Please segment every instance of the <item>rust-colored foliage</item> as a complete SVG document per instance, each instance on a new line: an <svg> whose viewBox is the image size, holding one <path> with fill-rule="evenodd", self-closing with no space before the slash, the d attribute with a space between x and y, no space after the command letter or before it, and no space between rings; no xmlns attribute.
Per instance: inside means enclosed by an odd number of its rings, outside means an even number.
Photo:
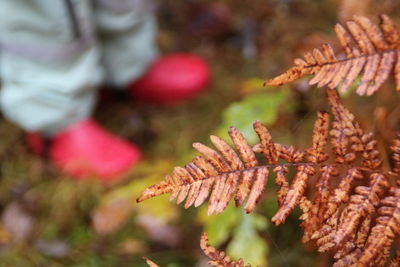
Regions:
<svg viewBox="0 0 400 267"><path fill-rule="evenodd" d="M400 233L400 188L391 188L390 195L384 198L380 202L381 206L378 210L379 217L376 220L376 225L372 228L365 246L365 251L358 261L360 263L366 265L368 264L372 266L381 266L385 264L386 260L389 255L389 251L394 240Z"/></svg>
<svg viewBox="0 0 400 267"><path fill-rule="evenodd" d="M238 153L223 140L215 136L211 136L211 140L217 150L211 148L199 143L192 144L201 154L183 168L176 166L171 176L166 176L165 180L146 189L138 199L138 202L161 194L170 193L172 199L176 199L178 204L186 200L185 209L192 205L199 206L209 197L209 214L222 212L233 196L238 207L244 203L244 208L248 213L253 210L264 192L265 187L270 170L276 174L276 182L279 187L278 200L280 208L272 219L275 224L282 224L304 195L308 182L309 177L315 175L317 169L321 175L317 186L316 207L327 202L330 179L337 174L338 163L344 163L348 165L356 161L356 152L365 160L360 163L361 167L373 170L380 165L380 160L376 157L378 153L375 149L376 141L370 140L372 135L363 133L358 123L354 121L354 117L340 102L338 96L334 90L328 90L333 117L332 128L329 136L329 114L325 112L318 113L313 133L312 146L304 151L299 150L292 146L287 146L273 142L271 137L266 127L257 120L254 124L254 128L260 139L260 143L251 148L237 128L231 127L229 134ZM333 213L338 204L344 200L350 189L345 187L355 179L362 179L349 167L349 174L344 176L346 183L338 187L334 192L334 200L329 207L329 213ZM334 162L327 164L328 156L326 147L330 136ZM286 175L289 167L295 168L296 174L291 184L287 180ZM265 163L259 162L256 158L255 152L265 155ZM320 211L314 216L318 217L326 211ZM287 163L278 163L279 158Z"/></svg>
<svg viewBox="0 0 400 267"><path fill-rule="evenodd" d="M227 257L224 252L218 250L214 247L209 244L207 234L204 232L201 237L200 242L200 246L201 248L205 254L210 260L208 263L212 266L225 267L251 267L251 265L244 265L244 263L242 259L240 259L236 261L231 260L228 255Z"/></svg>
<svg viewBox="0 0 400 267"><path fill-rule="evenodd" d="M322 44L322 51L318 49L305 53L304 59L297 58L294 62L296 66L293 67L281 75L267 81L266 84L274 86L286 84L298 79L306 75L316 75L308 82L312 85L317 84L318 87L328 86L330 88L334 88L338 87L341 92L347 91L354 82L358 76L362 73L361 80L356 91L359 95L371 95L377 91L388 78L393 69L398 91L400 90L400 34L395 25L387 15L381 15L379 27L366 17L360 16L354 16L353 20L346 22L347 30L341 24L337 24L334 29L341 45L346 55L337 57L329 44Z"/></svg>
<svg viewBox="0 0 400 267"><path fill-rule="evenodd" d="M184 167L176 167L171 176L167 176L165 181L152 186L144 191L137 201L141 201L159 195L167 193L171 193L171 199L175 199L178 204L182 202L186 199L185 208L187 208L194 204L196 207L202 204L210 194L209 201L210 203L208 211L209 214L222 212L234 194L235 201L238 206L245 202L244 208L248 212L253 210L263 193L267 181L269 170L268 166L260 165L251 147L246 141L242 134L235 128L231 127L229 134L233 142L238 154L223 140L216 136L211 136L211 140L218 151L199 143L194 143L193 147L202 154ZM278 155L281 155L280 150L285 149L285 156L295 157L293 149L282 148L272 149L268 146L263 151L266 156L272 165L277 163ZM267 129L261 123L256 122L254 126L261 139L269 144L271 138Z"/></svg>
<svg viewBox="0 0 400 267"><path fill-rule="evenodd" d="M179 204L186 199L185 208L202 205L209 197L209 214L222 212L233 197L237 206L243 205L247 212L253 211L264 193L268 177L272 173L279 188L277 194L278 210L271 220L276 225L282 224L297 205L302 210L301 225L304 231L303 241L313 243L320 252L333 252L335 262L333 266L400 266L400 251L392 258L390 252L395 245L395 241L400 235L400 134L392 143L391 171L382 168L382 157L377 149L377 142L371 133L365 133L353 115L341 102L335 87L342 81L341 89L345 92L364 67L364 72L357 93L370 95L375 92L387 78L395 62L395 78L400 91L400 59L400 35L393 24L387 16L382 15L380 28L364 17L356 17L346 24L352 36L341 26L337 25L335 29L348 57L338 61L331 48L325 44L323 53L315 49L313 55L305 54L306 60L296 60L297 66L268 83L275 85L287 83L306 74L317 74L310 83L317 83L321 86L329 84L326 90L331 113L319 112L313 130L311 146L304 150L273 142L270 133L264 125L257 120L254 124L254 129L259 137L259 143L251 147L240 132L232 126L229 133L233 143L233 147L218 137L210 136L215 149L196 142L193 146L201 154L184 167L176 167L171 176L167 176L163 181L146 189L137 200L139 202L168 192ZM207 245L207 236L202 236L202 248L216 266L244 266L242 261L232 262L221 252ZM294 169L294 178L290 181L287 176L289 169ZM317 178L315 185L309 185L311 177ZM353 41L357 44L358 48L353 45ZM256 157L259 153L264 157Z"/></svg>
<svg viewBox="0 0 400 267"><path fill-rule="evenodd" d="M370 263L387 262L388 251L398 233L395 227L398 214L396 208L398 195L395 188L391 188L392 195L389 199L385 198L389 187L388 175L397 175L399 166L400 139L394 140L392 147L394 168L392 172L386 173L381 170L381 158L377 149L377 142L370 133L364 133L354 116L341 102L337 92L332 89L326 89L333 119L329 121L329 112L319 112L314 127L311 147L303 151L291 146L287 146L273 142L267 128L257 121L253 126L261 141L252 149L238 130L232 127L229 132L236 151L224 141L216 136L210 138L217 150L196 142L194 146L201 154L183 168L176 167L172 175L161 182L146 189L138 199L139 202L158 195L169 193L179 204L186 199L185 207L201 205L209 196L209 214L222 212L233 197L237 206L244 204L245 211L252 212L264 192L270 170L275 174L275 181L279 188L277 193L279 208L272 220L276 226L283 223L298 204L303 213L301 226L304 230L303 242L313 241L321 252L331 251L335 252L336 266L344 266L349 264L362 263L366 266ZM311 176L316 176L317 180L312 199L305 194ZM293 179L290 183L286 176L290 167L296 171ZM256 152L265 156L265 162L256 159ZM356 180L363 184L355 187ZM378 214L378 219L373 221Z"/></svg>

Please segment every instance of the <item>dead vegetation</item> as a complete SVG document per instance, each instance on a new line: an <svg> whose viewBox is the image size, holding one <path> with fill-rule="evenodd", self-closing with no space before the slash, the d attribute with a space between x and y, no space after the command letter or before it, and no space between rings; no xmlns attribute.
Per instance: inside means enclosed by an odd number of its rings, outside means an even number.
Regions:
<svg viewBox="0 0 400 267"><path fill-rule="evenodd" d="M357 79L360 74L361 76L360 83L357 88L356 92L360 95L372 95L377 91L388 78L392 72L397 83L396 90L400 91L400 34L396 26L389 17L381 14L379 27L366 17L360 16L354 16L353 20L346 22L347 29L340 24L337 24L334 29L345 54L337 56L330 45L326 43L322 45L322 51L316 48L311 52L304 53L304 59L298 58L294 60L295 66L284 73L266 82L267 85L277 86L285 84L301 78L306 75L315 75L308 83L320 87L338 88L339 92L346 92Z"/></svg>
<svg viewBox="0 0 400 267"><path fill-rule="evenodd" d="M323 52L316 49L311 53L305 53L305 59L295 59L296 66L266 83L270 85L285 84L309 74L316 74L310 83L328 87L326 91L331 113L319 112L314 125L311 146L305 150L273 142L270 133L262 123L256 121L253 126L259 138L259 143L251 147L237 128L231 127L229 133L233 146L216 136L210 136L215 149L196 142L192 145L201 155L183 167L176 167L171 175L166 176L165 180L148 188L138 197L138 202L163 194L169 194L178 204L185 201L185 208L192 206L197 207L209 199L208 214L219 213L225 209L231 199L235 200L236 206L243 206L247 213L253 211L264 193L269 175L275 178L275 182L278 187L277 198L279 208L271 220L276 225L282 224L298 205L302 212L303 242L312 242L319 252L331 252L335 262L333 266L384 266L390 263L392 267L399 265L399 250L393 258L390 253L391 248L398 249L394 242L400 235L400 138L395 138L391 147L390 163L393 167L390 172L381 166L386 156L381 154L377 148L378 142L370 132L364 132L356 118L341 102L339 94L335 89L340 84L339 91L346 92L362 72L361 81L356 91L360 95L371 95L379 89L393 70L398 90L400 90L400 35L395 26L386 15L382 15L380 27L372 23L368 18L357 16L347 24L348 31L341 25L336 25L335 30L346 54L346 58L338 59L329 45L323 45ZM232 262L225 254L208 245L207 237L204 233L201 240L201 247L214 266L244 266L243 261ZM289 182L289 170L295 171L294 178ZM316 183L310 186L311 177L316 178ZM258 154L262 154L264 160L260 162Z"/></svg>

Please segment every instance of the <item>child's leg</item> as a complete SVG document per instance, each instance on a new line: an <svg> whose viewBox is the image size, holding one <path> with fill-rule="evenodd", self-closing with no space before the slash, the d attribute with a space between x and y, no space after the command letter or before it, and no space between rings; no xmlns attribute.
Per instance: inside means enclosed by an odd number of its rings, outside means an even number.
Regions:
<svg viewBox="0 0 400 267"><path fill-rule="evenodd" d="M194 55L186 53L175 53L155 59L158 55L155 41L156 25L153 13L154 4L153 0L97 0L95 6L95 14L99 40L102 46L103 61L106 72L106 82L116 87L124 87L128 86L128 90L135 100L164 104L172 104L195 96L206 87L210 79L210 74L208 66L202 59Z"/></svg>
<svg viewBox="0 0 400 267"><path fill-rule="evenodd" d="M91 1L87 0L71 1L67 6L68 0L13 0L11 1L0 1L0 72L2 83L2 88L0 98L2 109L6 117L15 122L28 131L40 131L47 135L51 135L62 129L83 119L90 116L95 100L95 90L102 79L102 72L99 66L99 53L96 43L92 22ZM71 19L71 14L76 16L78 24L74 26Z"/></svg>
<svg viewBox="0 0 400 267"><path fill-rule="evenodd" d="M100 0L95 2L95 15L99 41L101 42L103 58L102 58L106 71L106 82L115 86L124 86L133 81L142 75L150 63L154 60L157 55L157 50L155 42L156 26L155 18L153 14L154 4L153 0Z"/></svg>

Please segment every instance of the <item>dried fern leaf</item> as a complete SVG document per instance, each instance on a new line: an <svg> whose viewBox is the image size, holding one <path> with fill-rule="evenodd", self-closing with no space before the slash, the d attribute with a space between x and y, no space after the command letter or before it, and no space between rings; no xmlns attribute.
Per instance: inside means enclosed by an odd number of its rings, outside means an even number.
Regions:
<svg viewBox="0 0 400 267"><path fill-rule="evenodd" d="M372 224L372 217L373 216L369 215L363 221L357 232L356 238L355 239L355 243L358 248L364 248L366 242L368 238L369 234Z"/></svg>
<svg viewBox="0 0 400 267"><path fill-rule="evenodd" d="M304 152L300 150L298 150L293 146L287 146L277 143L275 143L275 148L277 152L279 158L290 163L298 163L303 161L304 157ZM262 149L259 153L263 153Z"/></svg>
<svg viewBox="0 0 400 267"><path fill-rule="evenodd" d="M343 267L354 266L354 265L357 261L357 260L360 256L362 254L362 250L361 250L357 248L353 250L339 259L335 261L335 263L331 266L334 267Z"/></svg>
<svg viewBox="0 0 400 267"><path fill-rule="evenodd" d="M363 175L357 168L351 168L347 170L345 177L341 178L338 186L333 192L330 196L328 201L327 208L323 216L325 220L326 219L330 218L337 210L340 205L348 201L350 196L350 191L353 187L354 181L363 179Z"/></svg>
<svg viewBox="0 0 400 267"><path fill-rule="evenodd" d="M320 163L325 161L329 158L325 151L328 138L329 130L329 113L325 112L317 112L317 119L314 125L313 133L312 138L312 147L306 151L307 153L307 158L310 162L315 163Z"/></svg>
<svg viewBox="0 0 400 267"><path fill-rule="evenodd" d="M197 157L183 168L177 166L171 176L166 176L165 181L150 187L144 191L138 199L138 202L161 194L170 193L172 197L178 204L182 202L186 199L185 208L195 205L196 207L200 205L209 197L209 203L208 214L219 213L224 210L232 197L234 196L236 205L241 206L244 202L244 208L246 212L250 212L254 209L264 192L269 173L268 167L264 166L260 166L252 149L243 136L236 128L231 127L229 133L236 151L223 140L216 136L211 136L211 141L217 150L215 150L200 143L194 143L193 147L202 155ZM278 159L278 154L267 130L259 121L254 124L255 131L259 134L263 147L262 146L263 153L271 163L277 163ZM284 150L284 157L298 157L293 149Z"/></svg>
<svg viewBox="0 0 400 267"><path fill-rule="evenodd" d="M305 53L304 60L300 59L295 60L296 65L284 73L266 82L267 85L276 86L286 84L301 78L306 75L315 75L309 82L311 86L316 83L318 87L328 86L330 88L339 88L339 91L343 92L347 91L359 75L361 75L361 80L356 90L357 94L362 95L371 95L377 91L388 78L391 72L393 71L398 90L400 90L400 34L396 27L389 17L385 15L380 16L381 21L379 27L369 19L362 16L354 16L352 20L346 23L347 29L338 23L334 28L340 44L345 52L345 59L338 59L330 45L326 44L322 44L322 52L315 48L312 53Z"/></svg>
<svg viewBox="0 0 400 267"><path fill-rule="evenodd" d="M240 259L236 261L231 260L229 256L225 255L226 254L222 251L217 250L217 249L209 244L207 234L203 231L200 242L200 246L204 253L210 260L208 263L212 266L223 267L251 267L251 265L247 265L245 266L243 261L244 260Z"/></svg>
<svg viewBox="0 0 400 267"><path fill-rule="evenodd" d="M280 207L284 204L284 200L289 190L289 184L286 178L287 172L288 172L288 168L283 166L278 166L274 169L275 175L276 173L275 183L279 188L277 192L277 199L279 207Z"/></svg>
<svg viewBox="0 0 400 267"><path fill-rule="evenodd" d="M307 185L309 177L315 174L315 170L313 167L305 165L301 165L297 167L297 172L295 176L294 180L288 191L286 196L281 206L275 215L273 216L272 221L275 225L279 225L285 221L287 217L299 203L301 199L305 192Z"/></svg>
<svg viewBox="0 0 400 267"><path fill-rule="evenodd" d="M320 252L324 252L329 250L340 249L348 238L354 233L367 217L374 213L376 208L379 204L379 200L384 194L389 185L387 179L383 174L377 173L372 173L370 179L370 186L358 186L355 190L355 194L350 197L350 202L349 204L342 213L344 215L336 230L323 237L320 237L317 243Z"/></svg>
<svg viewBox="0 0 400 267"><path fill-rule="evenodd" d="M215 149L196 142L193 146L201 154L183 168L177 166L171 175L166 177L164 181L145 190L138 200L140 201L159 194L168 193L179 203L186 199L185 208L201 205L209 196L209 214L222 212L232 197L238 205L243 205L247 213L253 210L264 192L270 170L275 173L275 182L279 187L277 194L279 209L271 220L277 225L282 224L298 204L303 212L301 218L304 231L303 241L315 240L319 251L335 251L335 266L353 265L362 262L379 266L387 261L389 248L398 233L387 230L377 237L387 241L379 244L388 248L378 255L374 251L374 243L373 234L383 227L383 221L396 221L397 212L386 217L387 207L379 209L381 223L372 221L380 204L383 205L390 200L381 201L389 185L386 174L381 171L381 158L376 147L377 143L370 133L364 133L352 113L342 104L336 91L328 88L327 92L333 120L330 126L328 112L319 112L314 127L311 147L302 152L294 147L274 143L267 129L258 121L254 123L254 128L260 139L260 143L251 148L243 136L237 129L232 127L229 132L233 146L216 136L210 137ZM311 176L318 175L314 197L310 200L305 193ZM399 142L395 140L392 146L394 166L398 166ZM286 177L289 167L296 169L293 180L290 184ZM334 162L328 162L327 146L329 138ZM220 260L213 263L218 264L227 259L224 254L217 254ZM264 163L257 159L255 153L260 153L266 158ZM323 59L321 55L318 60L331 60L327 49ZM363 184L353 188L356 180ZM391 174L398 174L395 170Z"/></svg>
<svg viewBox="0 0 400 267"><path fill-rule="evenodd" d="M177 166L170 176L166 176L165 180L148 188L143 192L138 201L160 194L169 193L179 203L186 200L185 208L201 205L209 196L209 214L222 212L232 197L238 205L243 205L247 213L253 210L264 192L270 170L275 173L275 182L279 187L277 194L279 209L271 220L277 225L282 224L298 204L303 213L301 217L304 231L303 242L314 240L320 252L330 251L335 252L335 266L383 266L387 263L392 243L400 235L400 211L400 189L392 188L387 196L389 185L387 175L394 175L398 177L400 143L398 139L394 140L391 148L394 168L392 172L384 173L381 169L381 159L376 147L377 143L370 133L364 133L352 113L343 106L336 91L328 89L328 97L333 117L330 130L327 112L318 113L314 127L311 147L302 152L295 147L274 143L267 129L259 122L254 123L254 127L260 139L260 143L251 148L237 128L231 128L229 132L234 146L228 145L225 141L215 136L210 137L216 150L196 142L194 146L201 154L183 168ZM212 264L219 266L244 266L242 261L233 262L221 252L210 248L207 255L212 259ZM305 192L308 186L309 178L316 174L317 178L314 195L310 200ZM295 168L295 175L291 184L286 177L289 167ZM327 144L329 138L334 162L328 162ZM264 154L265 164L257 159L255 153ZM357 179L359 185L354 188Z"/></svg>
<svg viewBox="0 0 400 267"><path fill-rule="evenodd" d="M330 187L332 178L338 175L338 172L337 168L331 165L321 167L321 172L317 181L316 188L317 190L313 202L311 202L310 211L308 212L307 219L300 225L304 228L303 242L310 240L312 234L321 227L323 222L324 216L328 207L327 204L329 199L330 193Z"/></svg>
<svg viewBox="0 0 400 267"><path fill-rule="evenodd" d="M352 233L351 237L347 240L343 247L342 247L335 253L334 257L336 260L333 267L339 267L352 266L357 263L360 256L362 255L364 246L369 234L371 226L371 220L372 222L371 216L367 216L362 223L357 232Z"/></svg>
<svg viewBox="0 0 400 267"><path fill-rule="evenodd" d="M331 226L319 229L327 220L336 223L329 217L335 214L340 205L348 201L353 181L363 177L356 167L344 166L348 170L347 174L340 175L340 182L337 188L331 190L330 186L332 177L338 175L336 169L338 164L355 164L356 155L363 157L362 168L373 170L379 167L381 162L376 146L376 141L372 139L372 135L364 133L351 112L343 106L336 91L328 89L327 93L333 116L332 128L329 132L329 114L325 112L318 113L314 127L311 147L303 152L292 146L287 146L273 142L270 134L266 127L257 120L254 124L254 129L260 138L260 143L251 148L241 133L234 127L230 127L229 134L233 143L233 147L217 136L211 136L211 141L216 149L211 148L200 143L194 143L193 147L201 154L183 168L177 166L170 176L166 176L165 180L146 189L138 199L139 202L155 196L167 193L171 193L171 199L175 199L178 204L186 201L184 207L199 206L209 198L208 214L221 213L233 197L237 206L243 205L246 212L251 212L256 206L264 192L268 177L271 170L275 173L275 182L279 187L277 194L279 209L271 220L277 225L283 223L288 216L301 201L305 194L309 178L318 172L319 178L317 185L316 196L312 204L309 214L304 216L307 220L302 224L305 230L305 241L314 236L323 236L332 231ZM327 147L328 139L330 139L333 155L336 163L327 163L328 158ZM286 177L290 165L294 168L296 173L291 184ZM259 162L256 157L255 153L259 153L265 156L265 163ZM280 159L288 163L278 162ZM328 49L325 54L329 55Z"/></svg>
<svg viewBox="0 0 400 267"><path fill-rule="evenodd" d="M394 139L390 148L392 152L392 157L393 169L392 167L393 172L399 176L400 176L400 134L398 134L396 139Z"/></svg>
<svg viewBox="0 0 400 267"><path fill-rule="evenodd" d="M268 130L260 121L256 121L254 124L254 129L255 131L258 135L260 139L260 153L262 153L266 158L268 163L271 164L276 164L278 161L278 154L270 134Z"/></svg>
<svg viewBox="0 0 400 267"><path fill-rule="evenodd" d="M343 106L336 91L331 89L327 89L328 97L334 118L330 135L332 151L337 163L345 167L345 171L339 175L338 165L325 165L318 171L319 177L316 184L316 193L308 212L300 218L304 220L301 225L304 230L303 242L312 239L318 239L318 246L323 247L330 242L337 230L338 225L340 225L342 219L347 217L349 210L343 212L339 212L339 208L349 200L354 181L363 179L364 176L357 166L357 155L364 159L360 169L368 169L372 171L380 166L379 154L376 149L376 142L370 134L364 134L355 118L353 114ZM332 243L321 249L330 249L329 245L339 249L351 243L348 238L353 234L356 239L355 232L351 232L338 244ZM332 179L333 176L337 176L336 180L340 181L336 188L331 189ZM367 211L364 217L360 217L358 222L353 226L358 227L369 213Z"/></svg>
<svg viewBox="0 0 400 267"><path fill-rule="evenodd" d="M161 194L170 193L171 199L175 199L178 204L186 200L185 209L194 204L196 206L200 205L209 197L208 215L222 212L233 197L237 206L244 205L245 212L250 213L256 206L264 192L270 170L272 168L276 175L276 182L280 187L278 194L278 200L280 208L273 220L276 224L283 223L287 217L299 202L307 187L308 177L314 174L314 168L307 163L301 164L305 157L305 153L296 149L292 146L288 147L280 144L274 144L267 128L258 121L254 122L254 128L260 139L257 151L265 156L267 165L260 165L252 149L248 144L241 133L235 128L231 127L229 134L238 153L224 141L218 137L211 135L211 140L217 150L211 148L199 143L193 143L194 148L201 154L183 168L176 166L171 176L166 176L166 180L146 189L137 200L138 202ZM319 163L327 159L327 154L323 151L327 142L329 121L327 113L320 113L315 124L313 146L308 150L307 154L311 163ZM285 176L288 170L285 164L278 164L278 159L282 159L295 166L297 173L290 186Z"/></svg>
<svg viewBox="0 0 400 267"><path fill-rule="evenodd" d="M354 115L341 103L340 98L336 90L327 89L328 100L336 122L333 127L333 131L331 131L332 139L333 152L337 157L335 162L342 163L350 163L354 161L355 157L354 152L359 152L364 160L362 163L366 168L373 169L378 169L382 163L380 154L377 148L377 141L373 139L372 133L364 133L359 124L355 119ZM347 154L348 146L349 144L351 152Z"/></svg>
<svg viewBox="0 0 400 267"><path fill-rule="evenodd" d="M386 260L389 255L389 251L394 240L400 233L400 188L391 188L390 193L391 196L389 196L381 200L381 206L378 210L379 217L376 220L376 225L372 229L365 246L365 250L358 262L366 266L370 264L379 258L378 256L384 257Z"/></svg>

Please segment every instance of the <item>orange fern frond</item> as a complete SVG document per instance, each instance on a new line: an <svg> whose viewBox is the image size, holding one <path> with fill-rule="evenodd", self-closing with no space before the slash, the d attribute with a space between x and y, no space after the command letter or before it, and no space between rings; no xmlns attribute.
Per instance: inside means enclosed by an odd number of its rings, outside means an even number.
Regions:
<svg viewBox="0 0 400 267"><path fill-rule="evenodd" d="M217 249L209 244L207 234L203 231L200 242L200 246L203 251L205 254L210 260L208 263L213 266L223 267L251 267L251 265L247 265L245 266L243 260L241 259L237 260L239 261L234 261L232 260L222 251L217 250Z"/></svg>
<svg viewBox="0 0 400 267"><path fill-rule="evenodd" d="M398 134L397 137L397 139L394 139L392 144L390 148L392 152L392 157L393 169L392 167L393 172L399 176L400 176L400 134Z"/></svg>
<svg viewBox="0 0 400 267"><path fill-rule="evenodd" d="M211 136L211 140L218 151L199 143L194 143L193 147L203 155L197 157L183 168L176 167L172 175L166 177L165 181L152 186L145 190L138 199L139 202L152 197L170 192L172 200L176 198L177 203L181 203L186 199L185 208L201 205L210 194L208 214L223 212L233 195L237 206L244 204L245 212L252 212L264 192L270 168L277 176L276 182L281 187L279 194L280 209L273 220L276 224L282 223L299 202L305 191L307 185L308 177L314 175L315 169L309 164L323 162L327 157L323 149L326 143L327 133L328 113L319 113L315 131L320 137L314 137L313 147L308 149L306 153L299 151L295 148L273 143L267 128L258 121L254 123L254 128L260 138L260 143L255 150L264 155L266 159L266 164L262 165L257 160L254 152L243 136L236 128L231 127L229 133L240 158L236 153L226 142L215 136ZM278 164L278 158L287 161L287 165L296 167L297 173L290 187L285 175L287 170L286 164ZM303 161L306 154L310 161Z"/></svg>
<svg viewBox="0 0 400 267"><path fill-rule="evenodd" d="M251 148L241 133L232 126L229 133L236 151L223 140L215 136L210 136L216 150L199 143L193 143L194 148L201 154L183 168L176 167L171 176L166 176L165 180L146 189L138 199L138 202L159 195L167 193L171 194L171 199L175 199L178 204L186 199L185 208L202 205L209 196L209 203L208 214L221 213L233 197L237 206L244 204L245 212L251 212L256 206L264 192L270 170L274 171L276 178L275 183L279 186L278 195L279 209L271 220L277 225L283 223L287 217L300 202L305 193L310 177L318 172L317 194L309 218L313 218L321 223L327 218L321 215L326 214L332 215L339 205L347 201L353 181L362 177L357 168L353 168L349 164L359 164L359 168L365 168L371 171L380 166L379 154L375 147L376 143L369 134L364 134L354 117L339 101L339 97L335 91L328 89L328 95L333 116L332 128L329 132L329 114L325 112L318 113L313 132L313 138L311 147L303 152L291 146L287 146L273 142L270 134L266 127L258 121L254 123L254 128L260 139L260 143ZM340 176L345 182L335 189L333 196L330 192L330 179L338 174L337 170L338 164L346 163L348 173ZM327 143L330 137L334 162L328 163ZM291 184L286 177L289 167L295 168L296 173ZM265 164L256 159L255 153L259 153L265 156ZM361 163L356 162L357 155L364 159ZM278 162L279 158L287 163Z"/></svg>
<svg viewBox="0 0 400 267"><path fill-rule="evenodd" d="M382 162L378 150L376 149L377 141L373 139L373 133L364 133L359 124L355 119L355 117L340 101L338 93L334 90L328 89L327 91L328 99L334 118L333 130L331 132L331 143L333 147L333 152L336 157L336 162L349 164L354 161L356 157L355 153L360 153L363 160L362 165L367 168L374 170L379 168ZM350 152L347 153L348 147L350 144Z"/></svg>
<svg viewBox="0 0 400 267"><path fill-rule="evenodd" d="M378 211L379 216L376 220L376 225L372 229L365 246L364 251L358 262L364 266L380 266L384 265L389 255L390 249L394 239L400 235L400 188L391 188L390 195L382 199L380 204L382 205Z"/></svg>
<svg viewBox="0 0 400 267"><path fill-rule="evenodd" d="M313 239L318 239L317 244L319 247L319 251L323 252L329 250L340 249L351 236L352 234L356 233L360 226L366 218L375 212L375 210L379 203L380 198L384 195L385 191L388 187L388 180L384 175L377 173L373 173L370 178L370 186L359 186L355 188L355 194L350 197L350 202L342 212L341 217L331 228L331 232L325 232L325 235L320 236L318 231L313 235Z"/></svg>
<svg viewBox="0 0 400 267"><path fill-rule="evenodd" d="M397 89L400 92L400 33L387 15L381 15L379 27L364 16L356 16L346 23L347 29L338 23L334 28L345 53L343 57L337 56L329 44L323 44L322 50L314 49L312 53L306 53L303 59L295 59L295 66L283 74L266 82L270 85L282 85L307 75L315 75L309 83L328 87L326 91L331 113L319 112L314 125L311 146L304 150L274 142L267 128L258 120L252 125L259 138L259 143L251 146L237 128L231 126L229 133L233 146L216 136L209 137L215 149L200 143L194 143L193 147L201 154L183 167L175 167L171 175L166 175L165 180L146 189L138 198L138 202L163 194L170 194L170 198L179 204L185 201L184 207L199 206L209 199L208 214L223 212L232 198L238 207L243 205L247 213L253 211L263 196L269 175L273 172L278 189L277 194L278 210L272 218L274 225L282 224L298 205L302 213L303 241L315 244L320 252L331 252L334 256L334 267L355 266L400 266L400 249L393 258L390 251L398 246L394 243L400 236L400 133L390 146L392 169L388 172L382 168L382 157L377 149L378 143L372 133L364 132L353 114L341 102L336 87L342 92L347 91L359 75L361 76L356 92L360 95L371 95L377 91L393 71ZM221 251L209 245L207 235L203 232L200 245L206 255L211 259L210 264L214 266L245 267L243 260L233 261ZM294 174L292 179L287 179L291 168ZM316 181L310 191L310 181ZM158 265L146 259L150 266Z"/></svg>
<svg viewBox="0 0 400 267"><path fill-rule="evenodd" d="M336 216L329 230L325 230L325 236L318 236L319 240L316 242L320 247L320 251L332 250L336 250L334 267L345 266L386 266L389 257L393 242L400 236L400 190L398 187L391 187L389 191L389 181L386 176L382 171L375 171L369 177L369 186L359 186L355 188L355 193L351 196L349 204L344 208L340 216ZM397 161L400 141L399 136L393 142L392 148L394 163L394 171L390 173L395 175L398 183L399 174L395 170L398 166ZM390 266L399 266L400 260L399 253L390 261ZM318 234L318 230L315 234L314 239Z"/></svg>
<svg viewBox="0 0 400 267"><path fill-rule="evenodd" d="M364 220L360 226L359 230L357 232L353 232L350 237L340 249L335 253L334 258L336 260L332 267L342 267L351 266L357 263L359 257L362 255L363 249L371 227L371 220L372 222L371 216L367 216Z"/></svg>
<svg viewBox="0 0 400 267"><path fill-rule="evenodd" d="M171 193L171 199L176 199L178 204L182 202L186 199L185 208L187 208L194 204L195 208L200 205L210 196L209 214L222 212L226 207L233 194L235 197L236 204L241 205L245 200L246 203L244 207L247 212L251 212L254 208L262 195L267 181L269 171L268 167L260 166L252 149L243 136L236 128L231 127L229 134L240 156L224 141L216 136L211 136L211 140L218 151L199 143L194 143L193 147L202 155L197 157L183 168L176 167L171 177L167 176L165 181L150 187L144 191L138 200L139 202L155 196L167 193ZM260 123L256 122L254 126L257 132L265 138L269 134L264 126Z"/></svg>
<svg viewBox="0 0 400 267"><path fill-rule="evenodd" d="M308 82L312 85L317 84L318 87L327 86L332 89L338 87L341 92L346 92L355 81L358 75L362 74L360 83L357 88L356 92L360 95L371 95L377 91L388 78L393 69L398 92L400 89L400 34L392 20L386 15L381 15L380 28L367 18L362 16L354 16L353 20L346 22L347 30L340 24L335 25L335 31L341 45L346 53L343 58L336 56L330 44L322 44L322 52L315 48L312 53L306 52L303 59L294 59L295 66L284 73L266 82L266 85L277 86L289 83L306 75L316 75Z"/></svg>

